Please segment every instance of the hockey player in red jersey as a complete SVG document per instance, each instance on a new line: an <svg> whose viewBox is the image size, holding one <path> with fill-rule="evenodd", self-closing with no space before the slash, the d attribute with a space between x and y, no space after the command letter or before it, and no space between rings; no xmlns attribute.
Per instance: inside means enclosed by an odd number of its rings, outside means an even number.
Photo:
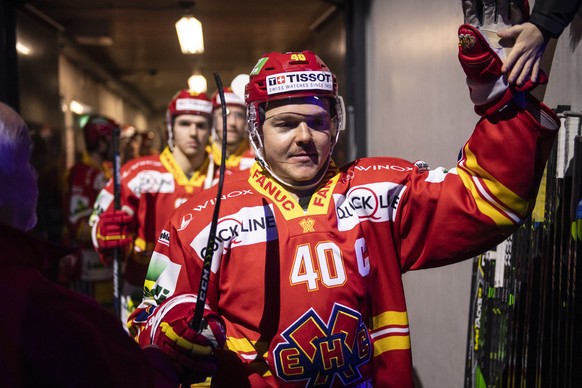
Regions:
<svg viewBox="0 0 582 388"><path fill-rule="evenodd" d="M252 70L245 94L250 132L258 161L248 172L224 183L213 252L206 252L215 205L216 189L207 190L193 197L175 212L158 239L144 286L144 300L130 318L130 329L142 346L156 345L172 356L179 370L216 359L218 369L213 378L213 386L293 387L340 386L413 387L409 324L401 275L407 271L440 266L464 260L500 242L519 226L531 211L545 164L559 126L553 112L526 92L509 87L501 72L504 51L486 39L476 26L464 25L459 30L459 56L476 110L482 117L464 146L456 168L431 170L422 162L413 163L394 157L361 158L338 170L330 158L345 116L335 77L320 58L310 51L265 54ZM209 328L199 332L190 326L200 284L207 285L205 318ZM227 336L224 346L217 340L223 323ZM212 255L211 267L203 267L203 257Z"/></svg>
<svg viewBox="0 0 582 388"><path fill-rule="evenodd" d="M111 308L113 300L112 283L112 271L102 263L93 248L91 241L91 230L88 223L97 195L106 184L112 173L112 150L111 143L113 130L118 124L110 118L95 115L89 116L82 129L84 135L85 149L80 160L71 167L67 179L67 188L65 196L65 208L67 224L67 240L78 250L80 257L80 281L73 284L73 288L96 299L99 303L105 307Z"/></svg>
<svg viewBox="0 0 582 388"><path fill-rule="evenodd" d="M123 312L131 311L141 301L143 284L149 260L159 233L172 211L194 194L211 185L215 167L206 151L210 135L212 122L212 104L206 94L200 94L187 90L181 90L173 97L168 106L166 118L168 133L168 146L158 155L152 155L134 159L122 166L121 173L121 200L122 210L114 211L113 184L112 180L99 195L91 219L94 246L105 262L111 261L111 247L123 245L129 257L125 265L121 304ZM122 313L123 321L128 317Z"/></svg>
<svg viewBox="0 0 582 388"><path fill-rule="evenodd" d="M232 173L244 170L249 169L255 161L254 152L251 147L249 142L246 118L246 106L242 98L236 94L231 87L224 88L224 96L227 109L227 134L226 147L227 150L225 170ZM218 92L215 92L212 98L213 106L214 122L211 148L211 152L218 166L221 160L221 149L223 118L221 104Z"/></svg>

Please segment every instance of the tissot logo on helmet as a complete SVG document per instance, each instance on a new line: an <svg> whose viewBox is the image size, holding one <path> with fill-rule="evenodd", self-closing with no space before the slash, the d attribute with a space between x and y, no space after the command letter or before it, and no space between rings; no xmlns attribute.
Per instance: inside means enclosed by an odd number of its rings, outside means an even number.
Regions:
<svg viewBox="0 0 582 388"><path fill-rule="evenodd" d="M274 74L266 77L267 87L267 92L269 95L279 93L300 90L318 90L333 91L333 77L330 72L310 71L305 71L301 72L294 72Z"/></svg>
<svg viewBox="0 0 582 388"><path fill-rule="evenodd" d="M211 102L198 99L183 98L176 100L176 111L198 111L206 113L211 113L213 108Z"/></svg>

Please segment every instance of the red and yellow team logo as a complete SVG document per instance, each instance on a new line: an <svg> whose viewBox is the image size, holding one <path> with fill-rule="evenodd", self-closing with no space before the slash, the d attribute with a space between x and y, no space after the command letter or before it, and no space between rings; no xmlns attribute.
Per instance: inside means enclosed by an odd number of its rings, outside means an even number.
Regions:
<svg viewBox="0 0 582 388"><path fill-rule="evenodd" d="M342 385L347 385L357 381L362 377L359 368L362 364L369 362L371 355L371 344L369 335L359 312L339 304L335 304L327 325L312 308L281 334L286 343L280 343L274 350L274 358L277 375L286 382L307 381L306 386L330 386L334 383L334 379L339 379Z"/></svg>

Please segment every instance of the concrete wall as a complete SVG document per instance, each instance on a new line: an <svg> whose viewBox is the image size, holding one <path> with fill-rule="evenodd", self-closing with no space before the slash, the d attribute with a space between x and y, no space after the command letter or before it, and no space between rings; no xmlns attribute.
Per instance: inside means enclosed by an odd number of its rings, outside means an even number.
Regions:
<svg viewBox="0 0 582 388"><path fill-rule="evenodd" d="M62 55L59 55L59 88L61 96L62 106L64 107L66 164L70 167L79 151L84 149L82 134L75 122L74 116L69 107L73 100L83 104L89 109L86 113L100 114L111 118L122 124L128 123L133 125L139 130L152 129L147 116L126 102L119 96L97 81Z"/></svg>
<svg viewBox="0 0 582 388"><path fill-rule="evenodd" d="M458 153L478 119L469 100L463 73L457 59L457 28L463 21L460 1L441 1L409 0L405 2L393 0L372 0L367 40L368 60L367 84L368 90L368 155L396 155L412 160L423 159L433 168L438 166L453 167ZM463 387L471 275L471 262L467 261L447 267L409 273L404 276L410 319L414 363L421 386L425 388ZM570 104L573 110L582 110L582 49L579 43L582 27L582 20L579 15L569 30L566 30L558 42L551 70L551 80L544 99L551 108L559 104Z"/></svg>
<svg viewBox="0 0 582 388"><path fill-rule="evenodd" d="M28 14L18 11L17 16L17 40L32 49L29 55L18 54L18 80L20 92L20 113L33 130L44 127L50 127L58 132L64 140L63 149L66 154L66 165L70 166L83 145L80 133L75 132L73 115L69 108L72 100L82 103L88 107L88 113L102 114L112 118L121 124L132 124L139 130L153 129L158 132L163 126L163 120L149 116L147 112L142 111L108 87L107 82L96 80L81 64L72 62L60 52L58 31L52 26L31 18Z"/></svg>

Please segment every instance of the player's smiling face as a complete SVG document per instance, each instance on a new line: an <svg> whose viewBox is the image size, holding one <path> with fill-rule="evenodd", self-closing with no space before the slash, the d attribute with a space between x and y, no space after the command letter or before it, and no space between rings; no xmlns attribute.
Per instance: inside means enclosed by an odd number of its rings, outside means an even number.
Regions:
<svg viewBox="0 0 582 388"><path fill-rule="evenodd" d="M294 185L304 185L315 179L322 168L326 168L336 130L330 116L329 99L321 99L307 98L294 100L292 104L279 104L269 106L265 114L265 120L262 128L264 152L264 157L274 173L285 182Z"/></svg>

